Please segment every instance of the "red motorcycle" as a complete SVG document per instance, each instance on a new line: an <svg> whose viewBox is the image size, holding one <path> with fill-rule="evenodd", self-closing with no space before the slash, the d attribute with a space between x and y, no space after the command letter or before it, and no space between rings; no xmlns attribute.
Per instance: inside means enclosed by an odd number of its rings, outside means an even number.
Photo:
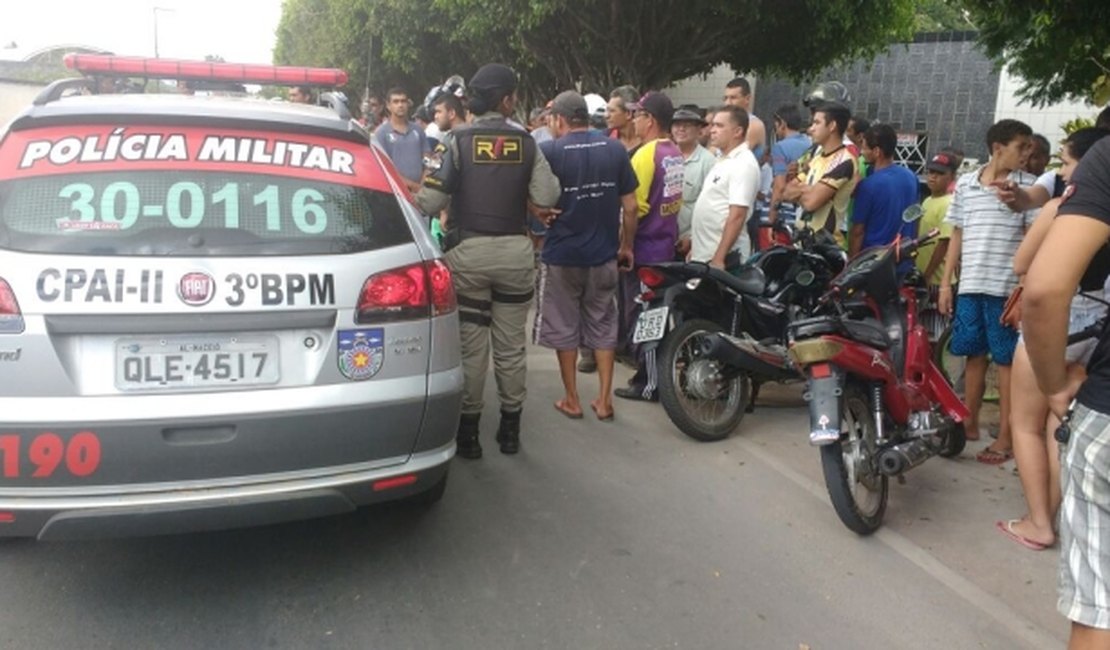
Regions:
<svg viewBox="0 0 1110 650"><path fill-rule="evenodd" d="M911 258L918 246L939 234L935 230L919 239L901 239L888 246L869 249L850 261L822 298L821 315L791 323L788 335L790 360L804 372L808 386L804 396L810 409L810 443L820 447L826 487L838 516L848 528L864 536L880 527L888 499L888 478L901 476L933 456L952 457L960 454L966 443L964 424L970 413L933 360L928 333L918 318L918 306L928 294L923 279L915 269L903 274L900 267L912 267Z"/></svg>

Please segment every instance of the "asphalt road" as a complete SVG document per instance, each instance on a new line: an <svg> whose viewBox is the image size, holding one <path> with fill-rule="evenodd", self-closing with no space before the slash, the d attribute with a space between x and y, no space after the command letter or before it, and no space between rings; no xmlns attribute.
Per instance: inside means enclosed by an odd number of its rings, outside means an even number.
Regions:
<svg viewBox="0 0 1110 650"><path fill-rule="evenodd" d="M860 538L840 525L824 492L817 453L805 443L806 417L795 388L773 390L730 440L711 444L693 442L674 428L658 405L618 402L615 423L565 419L550 406L560 391L553 352L533 350L522 454L502 457L492 440L497 408L491 402L482 428L487 456L479 461L455 460L446 497L432 509L375 508L347 516L251 530L146 539L69 543L0 542L0 648L763 648L1062 648L1068 627L1055 610L1056 551L1030 552L994 531L993 521L1023 513L1020 486L1010 463L998 469L977 464L971 456L982 443L971 443L960 460L933 459L910 474L907 485L893 485L885 527L871 538Z"/></svg>

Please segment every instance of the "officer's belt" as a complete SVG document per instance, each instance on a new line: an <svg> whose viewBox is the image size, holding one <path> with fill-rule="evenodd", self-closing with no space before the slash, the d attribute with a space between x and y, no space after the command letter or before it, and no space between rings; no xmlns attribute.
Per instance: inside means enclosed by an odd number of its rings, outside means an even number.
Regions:
<svg viewBox="0 0 1110 650"><path fill-rule="evenodd" d="M523 228L518 232L482 232L466 229L458 228L454 228L446 232L442 241L442 247L445 253L457 246L463 241L471 238L480 237L490 237L523 236L525 233Z"/></svg>
<svg viewBox="0 0 1110 650"><path fill-rule="evenodd" d="M523 229L515 232L483 232L467 229L458 229L460 241L476 237L494 237L513 236L524 235L525 233Z"/></svg>

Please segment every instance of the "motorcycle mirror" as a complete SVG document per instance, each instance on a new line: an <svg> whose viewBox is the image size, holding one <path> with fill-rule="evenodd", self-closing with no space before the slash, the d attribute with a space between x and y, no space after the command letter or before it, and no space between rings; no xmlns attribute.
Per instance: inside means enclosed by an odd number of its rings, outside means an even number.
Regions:
<svg viewBox="0 0 1110 650"><path fill-rule="evenodd" d="M922 207L918 204L914 204L907 207L902 214L902 220L906 223L912 223L922 218L924 214Z"/></svg>
<svg viewBox="0 0 1110 650"><path fill-rule="evenodd" d="M802 271L801 271L796 275L795 280L801 287L807 287L815 281L816 277L813 271L807 269Z"/></svg>

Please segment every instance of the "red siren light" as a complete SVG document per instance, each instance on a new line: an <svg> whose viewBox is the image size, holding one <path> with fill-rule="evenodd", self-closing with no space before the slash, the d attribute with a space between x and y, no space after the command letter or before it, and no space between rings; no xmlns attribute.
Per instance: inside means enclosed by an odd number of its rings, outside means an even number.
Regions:
<svg viewBox="0 0 1110 650"><path fill-rule="evenodd" d="M349 79L347 73L341 69L265 65L122 56L83 54L71 54L64 56L65 67L89 75L114 76L129 76L196 81L224 81L255 84L294 85L332 87L345 85Z"/></svg>

